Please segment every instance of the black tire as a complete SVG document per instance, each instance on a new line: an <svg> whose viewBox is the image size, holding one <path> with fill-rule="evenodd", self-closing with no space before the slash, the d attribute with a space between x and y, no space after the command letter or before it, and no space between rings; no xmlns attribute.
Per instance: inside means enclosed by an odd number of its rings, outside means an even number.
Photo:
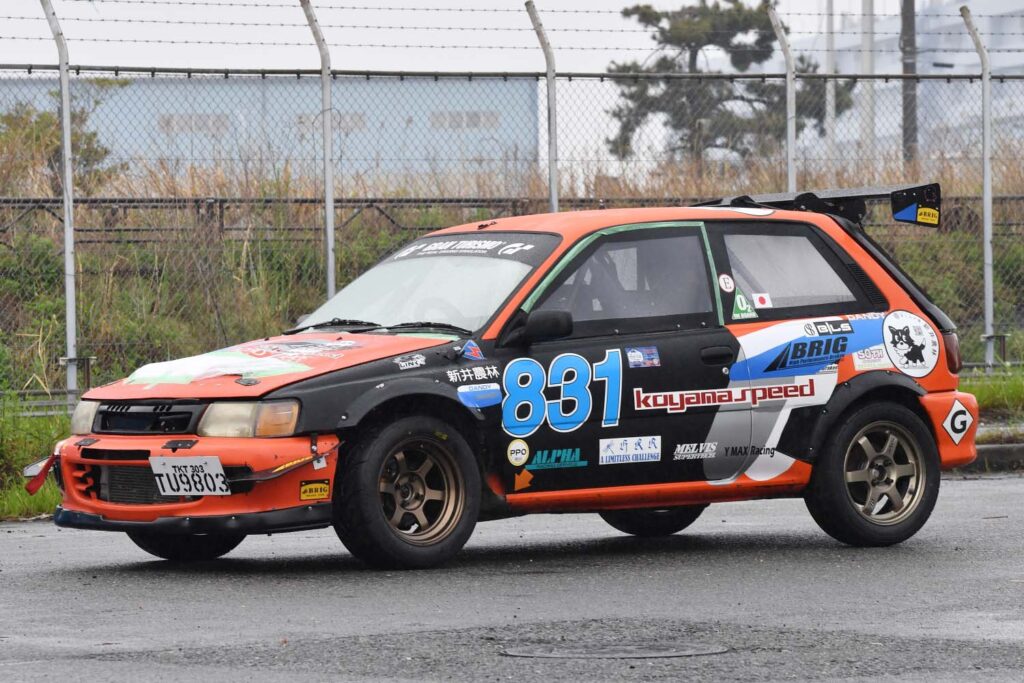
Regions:
<svg viewBox="0 0 1024 683"><path fill-rule="evenodd" d="M126 534L141 549L157 557L176 562L192 562L212 560L223 556L238 546L245 538L244 534L175 535L174 535L133 531Z"/></svg>
<svg viewBox="0 0 1024 683"><path fill-rule="evenodd" d="M616 529L625 533L641 537L655 537L672 535L688 527L700 517L707 505L695 505L678 507L600 511L599 514L603 520Z"/></svg>
<svg viewBox="0 0 1024 683"><path fill-rule="evenodd" d="M813 518L824 531L837 540L853 546L887 546L902 542L915 534L929 518L938 496L940 478L938 453L932 434L919 416L909 409L896 403L880 402L860 407L841 419L814 466L809 486L805 494L805 503ZM889 448L892 438L896 444Z"/></svg>
<svg viewBox="0 0 1024 683"><path fill-rule="evenodd" d="M481 489L480 473L472 451L463 436L449 424L430 416L409 416L369 430L339 462L334 495L334 527L341 541L354 556L373 567L408 569L432 567L449 560L462 548L474 530L479 512Z"/></svg>

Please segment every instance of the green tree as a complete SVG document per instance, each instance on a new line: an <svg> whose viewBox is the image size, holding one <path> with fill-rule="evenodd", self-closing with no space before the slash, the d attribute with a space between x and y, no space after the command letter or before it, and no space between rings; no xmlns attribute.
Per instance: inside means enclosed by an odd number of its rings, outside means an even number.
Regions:
<svg viewBox="0 0 1024 683"><path fill-rule="evenodd" d="M617 80L623 100L610 112L618 123L618 133L606 141L611 152L621 159L633 156L636 133L651 117L661 115L672 136L668 152L675 158L700 159L707 149L725 149L745 156L775 149L785 134L785 85L758 80L698 79L673 77L679 74L715 73L700 68L705 49L717 48L724 52L735 72L744 72L772 57L776 42L767 11L769 0L763 0L755 7L746 7L740 0L700 1L698 5L660 12L649 5L630 6L621 13L650 29L658 47L657 58L650 62L613 62L607 71L613 74L659 74L663 77ZM824 114L825 85L823 80L798 80L797 103L797 133L811 123L821 134ZM841 113L852 106L852 80L836 85L836 112ZM802 56L796 62L797 73L816 73L818 64Z"/></svg>
<svg viewBox="0 0 1024 683"><path fill-rule="evenodd" d="M41 110L29 102L17 102L7 111L0 113L0 193L10 196L30 196L46 189L58 196L62 190L61 149L61 125L59 111L59 94L54 91L51 95L52 106ZM78 94L71 102L72 165L76 194L91 194L124 169L124 165L109 163L110 149L101 143L97 132L89 130L89 121L108 89L125 85L125 81L105 79L93 79L87 82L76 83Z"/></svg>

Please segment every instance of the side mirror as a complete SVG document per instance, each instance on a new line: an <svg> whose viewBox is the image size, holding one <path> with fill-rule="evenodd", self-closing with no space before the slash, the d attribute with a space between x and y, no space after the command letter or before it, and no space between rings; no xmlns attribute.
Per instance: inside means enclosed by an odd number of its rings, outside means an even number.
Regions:
<svg viewBox="0 0 1024 683"><path fill-rule="evenodd" d="M574 326L571 312L560 310L537 310L529 314L522 329L521 341L526 344L563 338L572 334Z"/></svg>

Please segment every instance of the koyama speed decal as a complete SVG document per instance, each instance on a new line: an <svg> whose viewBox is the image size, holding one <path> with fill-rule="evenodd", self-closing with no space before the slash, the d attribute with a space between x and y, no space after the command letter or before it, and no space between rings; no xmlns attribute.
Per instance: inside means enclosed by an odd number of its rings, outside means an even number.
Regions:
<svg viewBox="0 0 1024 683"><path fill-rule="evenodd" d="M591 381L600 381L604 386L601 427L613 427L618 425L621 411L622 355L620 349L609 349L601 361L592 365L579 354L561 354L553 359L546 374L542 365L532 358L517 358L505 366L501 384L505 395L502 403L502 428L509 435L522 438L529 436L547 422L552 430L559 432L571 432L582 427L592 412ZM544 390L549 387L558 389L559 398L549 401L544 397Z"/></svg>
<svg viewBox="0 0 1024 683"><path fill-rule="evenodd" d="M648 393L641 388L634 388L634 409L639 410L664 410L670 413L683 413L689 408L735 404L749 404L753 409L763 402L815 396L815 378L808 378L806 382L795 384L767 385L753 387L655 392Z"/></svg>
<svg viewBox="0 0 1024 683"><path fill-rule="evenodd" d="M927 376L934 368L939 358L939 344L938 337L931 325L916 315L906 311L898 310L887 315L883 322L883 332L885 336L885 349L891 362L903 373L916 378Z"/></svg>

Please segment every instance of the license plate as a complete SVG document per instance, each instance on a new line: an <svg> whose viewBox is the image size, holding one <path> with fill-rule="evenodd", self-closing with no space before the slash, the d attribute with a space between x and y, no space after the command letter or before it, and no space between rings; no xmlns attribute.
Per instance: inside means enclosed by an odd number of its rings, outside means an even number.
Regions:
<svg viewBox="0 0 1024 683"><path fill-rule="evenodd" d="M221 464L217 457L198 457L150 457L150 465L155 477L158 489L161 495L170 497L181 496L222 496L232 494Z"/></svg>

